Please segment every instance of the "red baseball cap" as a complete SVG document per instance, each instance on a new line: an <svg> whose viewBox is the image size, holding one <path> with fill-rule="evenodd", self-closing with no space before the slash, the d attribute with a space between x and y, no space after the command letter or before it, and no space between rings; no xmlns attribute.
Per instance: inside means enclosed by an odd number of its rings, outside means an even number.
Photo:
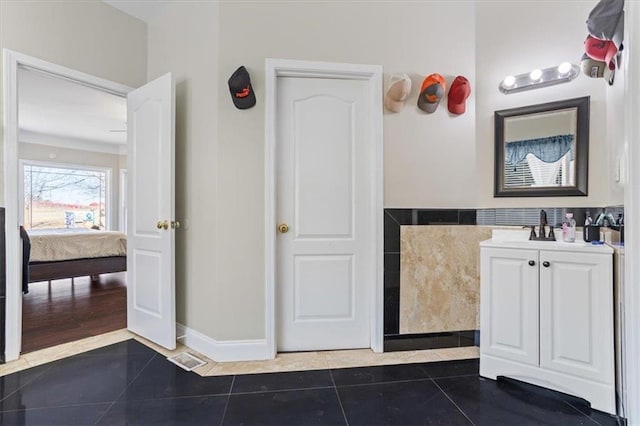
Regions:
<svg viewBox="0 0 640 426"><path fill-rule="evenodd" d="M609 40L602 40L589 35L584 43L586 54L591 58L595 60L605 62L611 70L615 69L615 64L613 60L618 50L614 42Z"/></svg>
<svg viewBox="0 0 640 426"><path fill-rule="evenodd" d="M462 76L457 76L452 83L448 96L448 109L450 113L459 115L464 113L466 109L466 99L470 96L471 90L469 80Z"/></svg>

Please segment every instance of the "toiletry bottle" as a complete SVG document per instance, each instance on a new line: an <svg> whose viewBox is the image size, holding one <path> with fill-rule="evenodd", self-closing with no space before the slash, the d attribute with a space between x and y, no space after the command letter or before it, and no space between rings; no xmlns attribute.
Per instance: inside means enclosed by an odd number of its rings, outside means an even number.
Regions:
<svg viewBox="0 0 640 426"><path fill-rule="evenodd" d="M590 215L590 213L588 210L586 213L585 226L587 226L592 225L593 221Z"/></svg>
<svg viewBox="0 0 640 426"><path fill-rule="evenodd" d="M575 220L572 213L566 213L566 218L563 220L562 229L563 242L575 242L576 224Z"/></svg>

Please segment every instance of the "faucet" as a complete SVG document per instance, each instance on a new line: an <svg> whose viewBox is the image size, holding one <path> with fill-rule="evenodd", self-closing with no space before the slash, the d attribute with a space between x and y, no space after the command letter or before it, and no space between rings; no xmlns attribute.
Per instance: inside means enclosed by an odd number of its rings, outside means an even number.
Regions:
<svg viewBox="0 0 640 426"><path fill-rule="evenodd" d="M548 225L547 219L547 215L543 208L540 212L540 220L538 229L538 233L536 236L535 226L531 226L531 232L528 240L545 241L555 241L555 235L553 230L553 226L550 227L548 235L546 229L547 223Z"/></svg>

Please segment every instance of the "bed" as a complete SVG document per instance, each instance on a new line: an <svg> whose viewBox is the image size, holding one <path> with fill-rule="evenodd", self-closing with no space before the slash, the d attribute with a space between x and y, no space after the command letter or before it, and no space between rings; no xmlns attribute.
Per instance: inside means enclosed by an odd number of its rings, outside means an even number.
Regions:
<svg viewBox="0 0 640 426"><path fill-rule="evenodd" d="M27 231L21 228L21 237L23 241L23 291L28 293L28 283L84 276L94 276L106 273L126 271L126 234L119 232L78 229L48 230Z"/></svg>

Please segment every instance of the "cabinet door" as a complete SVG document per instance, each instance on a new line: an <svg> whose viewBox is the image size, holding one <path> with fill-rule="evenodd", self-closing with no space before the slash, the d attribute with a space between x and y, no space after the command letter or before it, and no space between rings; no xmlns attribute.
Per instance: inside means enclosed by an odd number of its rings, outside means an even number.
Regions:
<svg viewBox="0 0 640 426"><path fill-rule="evenodd" d="M481 353L533 365L538 365L539 356L538 339L538 252L533 250L482 248L481 255Z"/></svg>
<svg viewBox="0 0 640 426"><path fill-rule="evenodd" d="M613 304L612 255L562 252L540 251L540 363L541 367L605 383L612 383L613 373Z"/></svg>

